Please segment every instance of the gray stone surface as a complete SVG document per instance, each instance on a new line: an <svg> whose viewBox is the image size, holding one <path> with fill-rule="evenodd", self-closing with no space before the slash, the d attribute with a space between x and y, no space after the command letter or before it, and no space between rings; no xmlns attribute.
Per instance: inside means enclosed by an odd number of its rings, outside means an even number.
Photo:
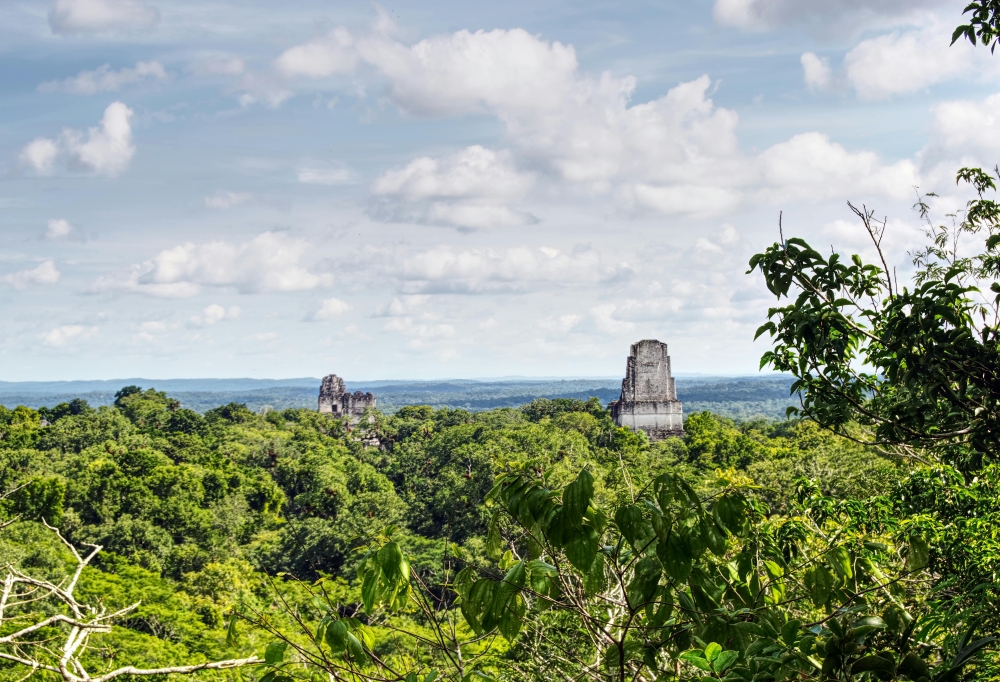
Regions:
<svg viewBox="0 0 1000 682"><path fill-rule="evenodd" d="M363 414L366 409L376 405L375 396L371 393L364 393L357 391L352 394L347 391L343 379L334 374L325 376L322 381L318 401L318 412L327 413L340 417L346 417L356 422Z"/></svg>
<svg viewBox="0 0 1000 682"><path fill-rule="evenodd" d="M620 398L610 403L609 408L616 424L635 430L642 430L654 441L673 436L683 435L683 414L681 401L677 400L675 383L671 373L667 344L654 340L643 340L631 345Z"/></svg>

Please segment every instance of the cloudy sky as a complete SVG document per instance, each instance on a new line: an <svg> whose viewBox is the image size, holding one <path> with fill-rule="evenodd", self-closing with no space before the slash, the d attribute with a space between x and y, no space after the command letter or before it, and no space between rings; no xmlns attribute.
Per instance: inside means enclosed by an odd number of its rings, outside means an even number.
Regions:
<svg viewBox="0 0 1000 682"><path fill-rule="evenodd" d="M915 186L942 194L934 209L944 215L966 201L952 179L958 166L1000 161L1000 57L967 45L947 46L965 0L701 0L694 2L525 1L352 3L304 0L3 0L0 11L0 380L39 380L128 377L290 377L338 373L350 379L620 375L630 342L653 337L670 343L675 372L753 373L766 344L751 340L772 302L758 277L745 275L748 257L777 239L780 210L786 235L802 236L827 249L871 252L845 201L866 204L888 218L887 250L902 274L923 233L912 209Z"/></svg>

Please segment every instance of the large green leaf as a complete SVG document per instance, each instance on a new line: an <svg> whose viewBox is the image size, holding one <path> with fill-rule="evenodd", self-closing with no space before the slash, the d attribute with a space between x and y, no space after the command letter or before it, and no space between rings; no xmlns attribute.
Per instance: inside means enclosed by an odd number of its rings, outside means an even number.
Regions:
<svg viewBox="0 0 1000 682"><path fill-rule="evenodd" d="M668 576L677 581L685 581L691 571L693 558L690 547L686 537L675 526L665 542L657 543L657 554Z"/></svg>
<svg viewBox="0 0 1000 682"><path fill-rule="evenodd" d="M348 636L349 632L346 623L342 620L335 620L327 626L325 633L326 642L333 654L342 654L347 650L348 644Z"/></svg>
<svg viewBox="0 0 1000 682"><path fill-rule="evenodd" d="M572 527L580 526L593 496L594 488L594 480L589 470L583 469L572 483L566 487L563 493L563 514L565 522Z"/></svg>
<svg viewBox="0 0 1000 682"><path fill-rule="evenodd" d="M582 573L587 573L594 561L599 550L599 541L596 531L589 526L582 526L568 541L565 546L565 551L567 558L574 567Z"/></svg>

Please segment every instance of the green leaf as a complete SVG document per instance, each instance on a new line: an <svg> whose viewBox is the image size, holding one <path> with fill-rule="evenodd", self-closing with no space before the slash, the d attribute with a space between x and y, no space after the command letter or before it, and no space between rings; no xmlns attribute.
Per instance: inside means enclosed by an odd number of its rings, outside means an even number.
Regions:
<svg viewBox="0 0 1000 682"><path fill-rule="evenodd" d="M877 672L892 675L895 673L895 663L891 660L875 654L863 657L854 663L851 667L851 673L856 675L863 672Z"/></svg>
<svg viewBox="0 0 1000 682"><path fill-rule="evenodd" d="M364 576L361 591L363 605L366 612L370 614L374 609L377 598L378 581L380 576L380 571L375 568L368 568Z"/></svg>
<svg viewBox="0 0 1000 682"><path fill-rule="evenodd" d="M909 537L908 552L904 568L908 571L915 571L926 567L929 561L929 547L927 542L923 537L914 535Z"/></svg>
<svg viewBox="0 0 1000 682"><path fill-rule="evenodd" d="M234 613L230 618L227 629L226 641L229 646L236 646L239 641L239 634L237 630L237 617Z"/></svg>
<svg viewBox="0 0 1000 682"><path fill-rule="evenodd" d="M283 660L287 646L287 642L281 641L276 641L271 643L266 647L265 654L265 662L269 665L275 665Z"/></svg>
<svg viewBox="0 0 1000 682"><path fill-rule="evenodd" d="M477 670L474 670L462 678L462 682L494 682L493 678L485 673L482 673Z"/></svg>
<svg viewBox="0 0 1000 682"><path fill-rule="evenodd" d="M348 632L347 635L347 652L352 660L359 663L363 663L367 661L367 655L360 640L352 633Z"/></svg>
<svg viewBox="0 0 1000 682"><path fill-rule="evenodd" d="M714 662L719 655L723 650L722 646L715 642L711 642L704 648L704 657L710 662Z"/></svg>
<svg viewBox="0 0 1000 682"><path fill-rule="evenodd" d="M326 641L332 652L335 655L344 653L347 649L348 643L348 628L346 624L343 620L335 620L330 623L326 629L325 636Z"/></svg>
<svg viewBox="0 0 1000 682"><path fill-rule="evenodd" d="M710 673L713 672L711 664L703 655L701 651L695 650L691 650L680 654L679 658L697 667L702 670Z"/></svg>
<svg viewBox="0 0 1000 682"><path fill-rule="evenodd" d="M798 633L801 621L797 620L790 620L782 626L780 633L780 637L782 641L786 646L791 647L795 645L798 637Z"/></svg>
<svg viewBox="0 0 1000 682"><path fill-rule="evenodd" d="M845 547L841 546L833 549L827 555L828 562L837 574L844 580L850 580L853 576L852 562L850 554Z"/></svg>
<svg viewBox="0 0 1000 682"><path fill-rule="evenodd" d="M835 579L831 572L824 566L818 565L809 569L804 576L804 583L808 590L813 602L817 607L821 607L826 604L833 589L835 584Z"/></svg>
<svg viewBox="0 0 1000 682"><path fill-rule="evenodd" d="M605 564L606 562L604 554L598 552L595 556L594 560L589 569L584 576L584 588L588 595L597 594L604 591L607 587L607 581L605 571Z"/></svg>
<svg viewBox="0 0 1000 682"><path fill-rule="evenodd" d="M574 527L580 526L592 498L594 490L594 480L588 469L582 469L575 481L566 487L563 493L563 514L565 518L565 522Z"/></svg>
<svg viewBox="0 0 1000 682"><path fill-rule="evenodd" d="M657 543L657 554L668 576L677 581L684 581L691 572L693 558L691 555L690 546L686 539L675 526L665 542Z"/></svg>
<svg viewBox="0 0 1000 682"><path fill-rule="evenodd" d="M722 674L738 659L739 655L738 651L727 650L720 653L716 659L712 663L714 671L718 674Z"/></svg>
<svg viewBox="0 0 1000 682"><path fill-rule="evenodd" d="M589 526L584 526L569 539L565 546L565 551L567 558L574 567L582 573L586 574L593 563L599 550L599 541L596 531Z"/></svg>
<svg viewBox="0 0 1000 682"><path fill-rule="evenodd" d="M462 678L462 682L495 682L494 678L484 673L478 671L474 671L467 674Z"/></svg>
<svg viewBox="0 0 1000 682"><path fill-rule="evenodd" d="M629 504L618 508L614 516L616 525L624 538L635 548L637 541L642 535L643 515L639 507L633 504Z"/></svg>
<svg viewBox="0 0 1000 682"><path fill-rule="evenodd" d="M924 660L916 653L910 651L903 659L900 663L897 669L897 674L903 674L915 681L922 677L931 678L931 673L930 668Z"/></svg>
<svg viewBox="0 0 1000 682"><path fill-rule="evenodd" d="M717 556L722 556L726 553L727 545L725 531L719 527L714 517L707 515L703 515L700 520L701 528L701 533L706 545L711 552Z"/></svg>

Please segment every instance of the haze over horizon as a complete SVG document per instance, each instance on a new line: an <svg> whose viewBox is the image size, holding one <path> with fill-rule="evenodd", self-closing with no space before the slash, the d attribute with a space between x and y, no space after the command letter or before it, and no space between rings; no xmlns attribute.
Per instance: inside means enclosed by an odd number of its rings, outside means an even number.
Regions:
<svg viewBox="0 0 1000 682"><path fill-rule="evenodd" d="M969 195L952 180L960 165L994 166L1000 146L1000 62L987 50L949 41L965 3L948 0L800 0L709 0L699 3L510 2L492 6L452 2L354 4L124 0L16 0L0 5L0 286L6 322L0 330L0 380L41 381L147 376L230 377L381 376L399 380L490 376L621 377L630 343L649 337L669 343L674 375L754 375L767 343L751 341L773 300L757 276L746 275L748 257L775 241L780 210L785 234L871 259L872 245L844 202L863 204L888 218L886 251L902 282L912 270L907 252L925 242L914 187L941 195L930 201L938 217L961 207Z"/></svg>

